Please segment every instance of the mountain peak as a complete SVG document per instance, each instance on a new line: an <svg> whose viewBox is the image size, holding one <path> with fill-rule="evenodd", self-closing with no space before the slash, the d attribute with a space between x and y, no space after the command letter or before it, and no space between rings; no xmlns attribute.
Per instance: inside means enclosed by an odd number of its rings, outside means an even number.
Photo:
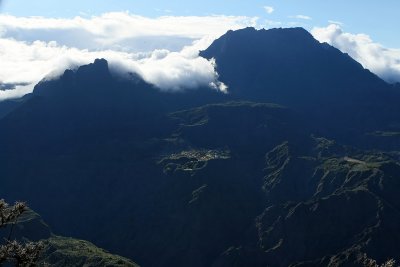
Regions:
<svg viewBox="0 0 400 267"><path fill-rule="evenodd" d="M299 27L295 28L284 28L262 29L258 30L252 27L248 27L239 30L233 31L231 30L229 31L214 42L207 50L203 51L201 55L208 58L209 56L207 52L211 50L216 46L224 46L229 44L242 45L246 44L250 46L256 45L262 42L266 43L268 45L276 45L281 46L281 43L286 43L286 45L294 44L299 45L307 45L307 46L319 44L319 43L308 31L303 28Z"/></svg>
<svg viewBox="0 0 400 267"><path fill-rule="evenodd" d="M95 59L94 63L90 63L90 64L79 67L76 73L78 79L91 80L89 81L97 80L101 80L108 79L111 77L107 60L103 59Z"/></svg>
<svg viewBox="0 0 400 267"><path fill-rule="evenodd" d="M220 75L220 80L229 86L231 94L252 99L274 101L286 105L295 104L299 102L297 95L307 99L311 96L318 94L339 94L355 88L362 90L366 88L377 88L387 86L383 81L364 68L356 61L332 46L318 42L306 29L299 28L278 28L266 30L265 29L257 30L253 28L247 28L235 31L230 31L213 42L210 47L199 54L208 59L215 58L217 65L217 70Z"/></svg>
<svg viewBox="0 0 400 267"><path fill-rule="evenodd" d="M103 59L97 59L92 63L81 66L75 71L69 69L65 70L59 79L51 80L45 80L36 85L34 89L34 95L47 96L51 96L60 94L70 93L74 89L78 83L78 87L82 87L80 91L89 93L93 91L94 92L98 92L98 88L101 88L113 81L109 69L107 60Z"/></svg>
<svg viewBox="0 0 400 267"><path fill-rule="evenodd" d="M246 27L241 29L235 30L230 30L226 33L234 33L236 34L241 32L254 33L270 33L268 34L275 33L286 33L284 34L291 33L300 33L305 34L311 36L311 34L305 29L301 27L282 28L278 28L264 29L266 28L257 29L253 27Z"/></svg>
<svg viewBox="0 0 400 267"><path fill-rule="evenodd" d="M108 68L108 63L106 59L102 58L99 58L95 59L95 60L93 64L96 65L100 65L107 66Z"/></svg>

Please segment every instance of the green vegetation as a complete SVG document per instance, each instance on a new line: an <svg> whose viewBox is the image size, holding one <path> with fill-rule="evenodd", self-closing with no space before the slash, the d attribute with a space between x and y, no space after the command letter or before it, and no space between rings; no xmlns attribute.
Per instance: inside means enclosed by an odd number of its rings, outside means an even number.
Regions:
<svg viewBox="0 0 400 267"><path fill-rule="evenodd" d="M49 264L50 266L61 267L78 267L82 266L87 267L116 267L120 266L133 267L138 267L138 265L127 259L110 253L93 245L92 243L86 241L62 237L55 236L43 241L44 247L44 251L43 256L40 260L39 264Z"/></svg>
<svg viewBox="0 0 400 267"><path fill-rule="evenodd" d="M164 166L164 173L169 174L174 172L178 170L188 172L194 172L201 169L205 167L209 161L216 160L225 160L230 158L230 153L227 149L226 151L220 150L207 150L204 149L200 150L189 150L171 154L164 157L158 163Z"/></svg>
<svg viewBox="0 0 400 267"><path fill-rule="evenodd" d="M5 244L0 246L0 267L4 264L10 264L27 267L32 266L58 266L73 267L87 266L95 267L116 266L138 267L138 265L128 259L115 255L97 247L91 243L86 241L56 236L52 235L47 225L41 219L39 215L31 210L23 202L18 202L10 206L4 200L0 200L0 228L6 231L1 234L2 238L4 235ZM40 239L40 241L32 242L28 239ZM15 235L18 239L12 239Z"/></svg>

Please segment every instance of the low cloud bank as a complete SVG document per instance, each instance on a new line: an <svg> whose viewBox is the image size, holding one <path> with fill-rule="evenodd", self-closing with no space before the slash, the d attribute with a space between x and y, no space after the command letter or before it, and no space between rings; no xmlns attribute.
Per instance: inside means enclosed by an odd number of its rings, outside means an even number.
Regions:
<svg viewBox="0 0 400 267"><path fill-rule="evenodd" d="M167 50L156 50L145 53L130 53L110 50L98 51L82 50L59 45L54 42L47 43L40 41L29 43L6 39L0 39L0 81L4 84L15 84L15 90L4 90L0 92L0 100L9 98L13 98L21 96L32 91L34 85L44 77L48 79L57 78L67 68L73 68L93 62L97 58L106 58L109 62L111 72L115 75L122 76L132 72L139 74L145 81L154 85L163 90L174 91L208 86L223 91L227 88L218 81L218 75L215 70L215 63L198 56L198 51L205 48L202 44L209 44L211 40L203 39L195 42L190 46L184 47L180 52L171 52Z"/></svg>
<svg viewBox="0 0 400 267"><path fill-rule="evenodd" d="M313 36L319 41L328 43L345 53L347 53L353 58L359 62L366 68L373 72L389 83L400 82L400 49L394 49L386 48L380 44L375 42L366 34L353 34L344 32L339 24L332 24L323 28L314 28L312 31Z"/></svg>
<svg viewBox="0 0 400 267"><path fill-rule="evenodd" d="M199 50L205 49L217 38L230 29L238 29L249 26L256 26L256 18L224 16L194 17L162 17L153 19L124 13L114 13L88 18L77 17L70 19L55 19L36 17L29 18L0 15L0 84L18 84L14 90L0 91L0 100L18 97L32 91L34 85L44 77L50 79L59 76L66 68L72 68L92 62L97 58L104 58L109 61L112 73L123 76L129 72L136 72L146 81L164 90L169 90L173 91L208 86L225 92L226 86L218 81L218 75L215 70L215 62L199 57Z"/></svg>

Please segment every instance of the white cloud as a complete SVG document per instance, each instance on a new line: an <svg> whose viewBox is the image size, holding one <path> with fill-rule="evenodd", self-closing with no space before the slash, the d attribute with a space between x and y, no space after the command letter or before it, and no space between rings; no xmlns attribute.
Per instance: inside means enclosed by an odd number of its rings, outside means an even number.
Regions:
<svg viewBox="0 0 400 267"><path fill-rule="evenodd" d="M191 88L208 85L224 89L223 85L218 83L214 63L198 56L199 50L205 49L215 39L230 29L236 29L257 25L257 18L225 16L189 17L179 17L167 16L156 18L148 18L127 13L108 13L100 16L88 18L77 17L72 19L56 19L37 17L16 17L8 15L0 15L0 83L15 84L28 83L28 86L19 86L14 90L0 91L0 100L21 95L31 91L34 85L45 76L56 76L62 73L64 69L92 62L96 58L105 58L109 61L113 71L124 72L137 72L144 80L166 90L177 90L183 88Z"/></svg>
<svg viewBox="0 0 400 267"><path fill-rule="evenodd" d="M388 82L400 82L400 49L394 49L386 48L380 44L375 42L366 34L357 34L345 33L339 25L335 24L332 24L324 28L315 28L311 31L314 37L321 42L326 42L341 50L342 52L347 53L352 57L359 62L366 68L373 72Z"/></svg>
<svg viewBox="0 0 400 267"><path fill-rule="evenodd" d="M274 7L270 6L265 6L263 7L265 11L269 14L273 13L275 11Z"/></svg>
<svg viewBox="0 0 400 267"><path fill-rule="evenodd" d="M296 15L294 16L289 16L289 18L301 19L304 20L311 20L313 19L309 16L303 15Z"/></svg>
<svg viewBox="0 0 400 267"><path fill-rule="evenodd" d="M223 85L218 82L218 75L215 71L215 63L198 56L198 51L207 47L213 39L204 38L177 52L171 52L167 50L156 50L146 53L130 53L110 50L96 51L83 50L61 46L54 42L48 42L36 41L32 43L28 43L7 39L0 39L0 81L11 84L24 82L31 84L27 86L19 86L14 90L0 91L0 99L20 96L30 92L35 84L46 75L48 79L59 76L67 68L72 68L92 62L97 58L105 58L109 61L112 72L117 75L123 75L132 72L138 73L144 80L164 90L179 90L183 88L196 88L202 86L210 86L224 89Z"/></svg>
<svg viewBox="0 0 400 267"><path fill-rule="evenodd" d="M339 21L332 20L328 20L328 23L332 24L336 24L340 26L344 26L344 23Z"/></svg>
<svg viewBox="0 0 400 267"><path fill-rule="evenodd" d="M256 18L237 16L188 16L184 17L174 16L164 16L156 18L149 18L124 12L113 12L88 18L78 17L70 19L58 19L38 17L16 17L8 15L0 15L0 36L4 38L13 38L20 41L34 41L39 40L47 42L55 40L58 44L82 49L97 50L105 49L122 50L132 52L148 51L165 48L174 51L179 51L183 46L188 45L194 40L210 35L218 37L230 29L237 29L251 25L256 25Z"/></svg>
<svg viewBox="0 0 400 267"><path fill-rule="evenodd" d="M7 99L18 98L23 96L31 92L32 92L32 86L30 85L26 85L24 86L16 86L15 89L9 90L0 90L0 101Z"/></svg>

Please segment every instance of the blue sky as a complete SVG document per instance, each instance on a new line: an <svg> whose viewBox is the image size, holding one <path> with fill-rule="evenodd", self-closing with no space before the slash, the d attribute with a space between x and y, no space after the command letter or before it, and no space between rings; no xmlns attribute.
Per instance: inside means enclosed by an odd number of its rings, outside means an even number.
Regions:
<svg viewBox="0 0 400 267"><path fill-rule="evenodd" d="M65 1L43 0L4 0L2 12L17 16L73 17L81 14L96 15L112 11L127 11L131 13L149 17L156 17L164 15L183 16L193 15L200 16L218 14L240 16L256 16L262 19L283 22L282 26L288 26L292 22L297 22L299 26L309 29L315 26L326 26L329 20L344 23L343 27L346 31L356 33L365 33L371 36L373 40L382 44L387 47L400 47L400 36L398 32L400 25L398 14L400 10L400 0L392 0L379 1L371 0L285 0L273 1L245 0L230 0L172 1L150 0L143 1L125 0L73 0ZM312 20L289 18L297 15L310 16ZM274 7L274 12L268 14L262 7L269 6Z"/></svg>

